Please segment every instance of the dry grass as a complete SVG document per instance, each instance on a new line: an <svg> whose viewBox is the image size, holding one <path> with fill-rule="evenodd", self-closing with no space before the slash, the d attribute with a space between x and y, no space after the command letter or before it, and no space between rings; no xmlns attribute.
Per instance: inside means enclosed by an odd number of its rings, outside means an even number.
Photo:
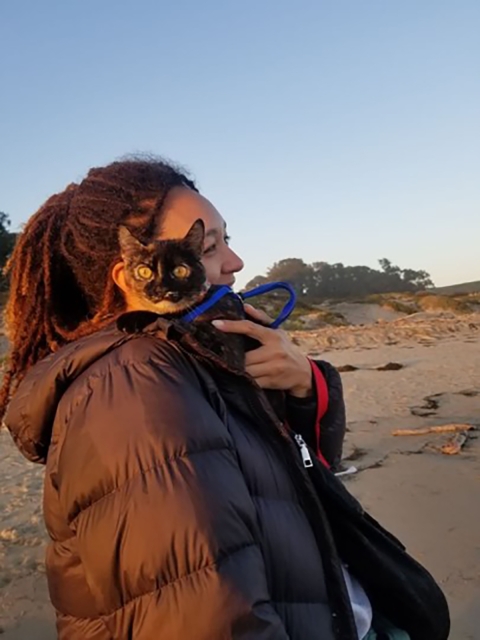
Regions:
<svg viewBox="0 0 480 640"><path fill-rule="evenodd" d="M341 313L332 310L316 309L308 313L302 312L294 311L288 321L285 322L284 328L291 331L302 330L307 330L324 327L325 326L344 326L348 324L345 318Z"/></svg>
<svg viewBox="0 0 480 640"><path fill-rule="evenodd" d="M468 313L472 313L473 309L472 305L480 304L480 294L448 295L441 295L423 292L418 294L412 293L375 294L367 297L363 300L364 303L373 304L377 304L383 308L391 310L408 315L423 311L426 312L439 312L444 311L462 314Z"/></svg>
<svg viewBox="0 0 480 640"><path fill-rule="evenodd" d="M382 308L409 315L417 313L419 309L415 303L415 298L413 294L409 293L396 293L392 294L373 294L365 298L362 302L370 304L377 304Z"/></svg>
<svg viewBox="0 0 480 640"><path fill-rule="evenodd" d="M448 311L455 313L463 314L472 312L472 308L464 301L458 298L451 296L436 295L432 294L425 295L421 295L417 296L417 303L420 310L429 312Z"/></svg>
<svg viewBox="0 0 480 640"><path fill-rule="evenodd" d="M386 300L381 306L386 309L389 309L396 312L401 313L408 315L414 314L418 311L417 307L412 303L406 303L400 300L394 299L390 300Z"/></svg>
<svg viewBox="0 0 480 640"><path fill-rule="evenodd" d="M333 310L317 308L302 300L298 300L296 305L288 320L284 324L282 328L291 331L296 331L321 327L326 325L341 326L348 324L342 314ZM264 296L253 303L255 307L264 311L272 318L276 318L280 313L285 303L286 297L273 298L269 296Z"/></svg>
<svg viewBox="0 0 480 640"><path fill-rule="evenodd" d="M480 293L472 293L468 294L464 294L455 297L458 299L470 305L480 305Z"/></svg>

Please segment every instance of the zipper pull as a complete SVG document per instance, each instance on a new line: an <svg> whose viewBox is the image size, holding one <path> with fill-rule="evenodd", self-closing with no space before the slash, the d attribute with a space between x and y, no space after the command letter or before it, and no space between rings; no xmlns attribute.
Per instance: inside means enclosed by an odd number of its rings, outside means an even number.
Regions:
<svg viewBox="0 0 480 640"><path fill-rule="evenodd" d="M304 467L309 468L313 467L313 462L309 451L305 441L301 435L295 434L294 438L300 450Z"/></svg>

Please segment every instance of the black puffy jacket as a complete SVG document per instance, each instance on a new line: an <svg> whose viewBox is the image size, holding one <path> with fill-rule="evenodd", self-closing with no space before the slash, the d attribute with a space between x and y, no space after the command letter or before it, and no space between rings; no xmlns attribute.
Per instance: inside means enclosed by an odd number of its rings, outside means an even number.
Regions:
<svg viewBox="0 0 480 640"><path fill-rule="evenodd" d="M246 377L212 366L203 348L196 352L179 337L170 337L168 323L161 320L127 335L114 327L74 343L35 366L16 393L5 420L22 452L31 460L46 463L44 514L51 540L47 556L47 574L60 640L225 640L229 638L255 640L356 640L354 622L340 567L340 554L363 584L376 610L410 632L413 640L445 640L448 635L448 612L442 595L429 575L406 555L402 547L369 518L325 467L316 461L310 478L291 437L271 408L266 396Z"/></svg>

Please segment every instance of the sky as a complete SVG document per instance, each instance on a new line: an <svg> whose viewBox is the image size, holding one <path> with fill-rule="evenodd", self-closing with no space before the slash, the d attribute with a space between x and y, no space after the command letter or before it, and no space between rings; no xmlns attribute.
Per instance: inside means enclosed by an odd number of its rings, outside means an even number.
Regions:
<svg viewBox="0 0 480 640"><path fill-rule="evenodd" d="M437 286L480 279L480 1L474 0L117 0L1 0L0 13L0 209L9 214L15 230L52 194L83 177L90 167L105 164L128 153L151 152L180 162L195 176L203 193L215 204L227 222L233 245L246 263L240 286L282 258L301 257L307 262L321 261L377 266L377 260L385 256L400 267L428 270Z"/></svg>

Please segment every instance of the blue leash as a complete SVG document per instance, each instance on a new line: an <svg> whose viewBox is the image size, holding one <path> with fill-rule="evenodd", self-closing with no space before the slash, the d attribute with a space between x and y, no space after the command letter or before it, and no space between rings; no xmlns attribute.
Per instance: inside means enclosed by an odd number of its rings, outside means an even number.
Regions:
<svg viewBox="0 0 480 640"><path fill-rule="evenodd" d="M229 286L224 285L219 287L211 296L194 308L180 319L186 322L193 322L196 318L204 313L217 303L220 299L226 295L232 294L235 296L237 296Z"/></svg>
<svg viewBox="0 0 480 640"><path fill-rule="evenodd" d="M282 289L288 292L290 296L279 315L269 326L275 329L288 319L295 307L297 297L293 286L286 282L273 282L260 285L249 291L243 293L237 294L230 287L225 285L221 286L207 299L181 318L184 322L191 322L211 308L222 298L226 295L232 295L244 300L273 291L278 289Z"/></svg>
<svg viewBox="0 0 480 640"><path fill-rule="evenodd" d="M295 307L297 298L296 293L292 285L285 282L273 282L271 283L267 283L260 285L249 291L239 294L241 298L245 300L250 298L270 292L277 289L282 289L288 292L290 296L288 301L284 306L278 317L271 323L270 327L276 329L285 321L286 321L293 311Z"/></svg>

